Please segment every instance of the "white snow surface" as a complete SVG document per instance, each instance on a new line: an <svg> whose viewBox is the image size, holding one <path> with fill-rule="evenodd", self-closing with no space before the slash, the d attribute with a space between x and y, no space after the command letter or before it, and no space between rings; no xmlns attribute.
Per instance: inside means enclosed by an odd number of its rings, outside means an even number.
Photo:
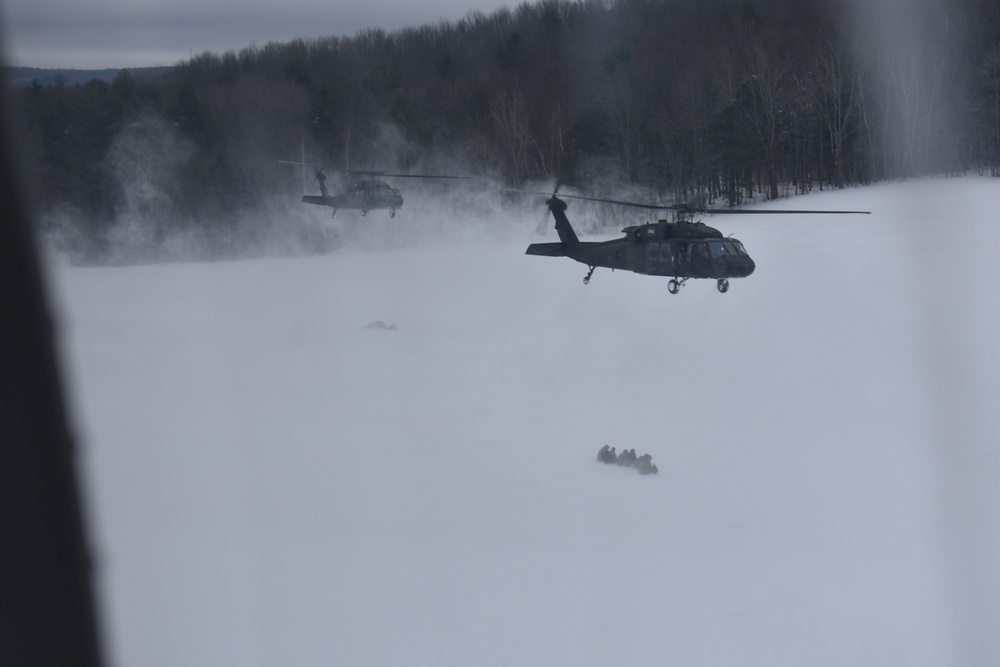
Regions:
<svg viewBox="0 0 1000 667"><path fill-rule="evenodd" d="M342 249L317 257L108 268L50 267L80 454L109 662L117 667L322 665L547 666L963 666L1000 664L1000 457L998 453L1000 180L968 177L919 180L814 194L777 203L780 208L871 209L869 216L730 216L705 220L744 241L758 271L719 295L713 281L690 281L678 296L669 295L663 278L598 269L588 287L580 282L587 268L568 259L524 255L525 246L538 240L532 220L501 240L429 239L390 249ZM595 461L603 443L651 454L660 474L647 476ZM378 231L408 224L403 210L394 220L356 219Z"/></svg>

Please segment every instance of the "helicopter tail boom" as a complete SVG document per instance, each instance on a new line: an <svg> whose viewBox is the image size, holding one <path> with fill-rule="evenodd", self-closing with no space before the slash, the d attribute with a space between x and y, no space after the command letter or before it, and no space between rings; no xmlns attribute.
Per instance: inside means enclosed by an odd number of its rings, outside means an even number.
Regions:
<svg viewBox="0 0 1000 667"><path fill-rule="evenodd" d="M301 201L304 203L319 205L327 205L326 197L322 196L310 195L302 195Z"/></svg>

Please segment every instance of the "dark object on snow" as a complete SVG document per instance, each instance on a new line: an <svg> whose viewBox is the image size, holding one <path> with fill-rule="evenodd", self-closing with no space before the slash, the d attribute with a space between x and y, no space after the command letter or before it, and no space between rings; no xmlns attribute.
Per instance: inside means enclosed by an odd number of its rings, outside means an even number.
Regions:
<svg viewBox="0 0 1000 667"><path fill-rule="evenodd" d="M641 456L637 456L634 449L629 450L625 449L619 454L616 453L616 448L606 444L599 451L597 455L597 461L609 464L615 464L625 467L633 467L642 475L654 474L658 473L658 469L656 465L652 463L652 456L647 453Z"/></svg>
<svg viewBox="0 0 1000 667"><path fill-rule="evenodd" d="M380 320L376 320L365 327L370 329L387 330L396 331L398 327L394 324L387 324Z"/></svg>
<svg viewBox="0 0 1000 667"><path fill-rule="evenodd" d="M654 474L658 473L658 469L655 464L652 464L651 455L647 453L639 457L634 464L634 466L640 474L644 475L649 474Z"/></svg>
<svg viewBox="0 0 1000 667"><path fill-rule="evenodd" d="M616 463L617 459L618 458L614 447L609 447L609 445L605 445L598 451L597 460L608 464Z"/></svg>
<svg viewBox="0 0 1000 667"><path fill-rule="evenodd" d="M634 466L637 458L634 448L630 450L625 450L620 454L618 455L617 462L618 466Z"/></svg>

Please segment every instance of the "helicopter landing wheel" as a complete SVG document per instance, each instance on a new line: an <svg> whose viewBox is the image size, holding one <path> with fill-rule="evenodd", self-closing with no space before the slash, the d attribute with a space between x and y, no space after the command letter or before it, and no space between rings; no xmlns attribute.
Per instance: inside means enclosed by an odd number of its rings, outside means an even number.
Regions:
<svg viewBox="0 0 1000 667"><path fill-rule="evenodd" d="M596 268L596 266L591 266L589 271L587 275L584 277L583 282L586 285L590 283L591 277L594 272Z"/></svg>
<svg viewBox="0 0 1000 667"><path fill-rule="evenodd" d="M395 217L396 213L395 209L391 209L390 212L390 217L393 218Z"/></svg>
<svg viewBox="0 0 1000 667"><path fill-rule="evenodd" d="M361 214L361 216L365 217L367 213L367 209L362 209Z"/></svg>
<svg viewBox="0 0 1000 667"><path fill-rule="evenodd" d="M337 209L335 209L332 211L331 218L335 219L337 214Z"/></svg>
<svg viewBox="0 0 1000 667"><path fill-rule="evenodd" d="M717 281L717 288L720 293L726 293L729 288L729 280L724 278Z"/></svg>
<svg viewBox="0 0 1000 667"><path fill-rule="evenodd" d="M671 279L668 283L668 291L672 294L677 294L683 284L675 279Z"/></svg>

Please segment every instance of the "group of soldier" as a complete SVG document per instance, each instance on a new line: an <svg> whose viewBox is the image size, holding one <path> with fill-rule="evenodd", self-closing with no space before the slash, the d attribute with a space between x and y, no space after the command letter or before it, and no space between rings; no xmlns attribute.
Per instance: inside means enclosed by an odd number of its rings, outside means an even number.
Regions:
<svg viewBox="0 0 1000 667"><path fill-rule="evenodd" d="M623 450L620 454L616 452L616 448L605 444L599 451L597 457L598 461L609 464L616 464L620 466L634 467L642 475L658 473L658 468L653 464L651 455L647 453L640 456L636 455L635 449L627 450Z"/></svg>

